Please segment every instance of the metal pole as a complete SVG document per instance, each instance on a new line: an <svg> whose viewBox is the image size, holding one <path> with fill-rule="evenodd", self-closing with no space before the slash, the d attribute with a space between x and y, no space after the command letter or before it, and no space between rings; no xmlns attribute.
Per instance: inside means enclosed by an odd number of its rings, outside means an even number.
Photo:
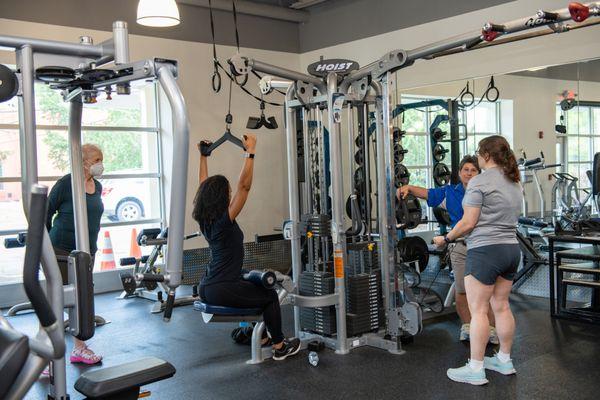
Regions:
<svg viewBox="0 0 600 400"><path fill-rule="evenodd" d="M7 47L16 49L20 49L26 46L29 46L37 52L49 54L57 54L65 56L78 56L92 58L100 57L110 55L108 48L101 45L92 45L78 44L48 40L44 40L20 37L6 35L2 35L0 38L0 47Z"/></svg>
<svg viewBox="0 0 600 400"><path fill-rule="evenodd" d="M298 162L297 153L297 140L295 110L289 106L289 102L294 99L294 89L291 85L287 90L285 107L286 113L286 137L287 159L288 184L289 204L289 215L292 225L291 252L292 264L292 278L296 287L299 283L300 275L302 267L301 250L301 238L299 230L300 217L299 204L298 176L297 175ZM298 337L300 333L300 308L294 305L294 328L295 336ZM305 137L309 131L304 131Z"/></svg>
<svg viewBox="0 0 600 400"><path fill-rule="evenodd" d="M32 185L38 182L37 163L36 128L35 113L34 69L33 51L31 45L25 45L16 51L16 58L18 67L21 72L22 82L21 81L22 96L19 97L19 130L21 147L30 152L28 155L21 154L22 195L22 199L25 215L28 215L30 191Z"/></svg>
<svg viewBox="0 0 600 400"><path fill-rule="evenodd" d="M533 177L539 197L540 197L540 218L543 220L545 216L545 201L543 189L539 181L536 170L533 170L532 173Z"/></svg>
<svg viewBox="0 0 600 400"><path fill-rule="evenodd" d="M365 103L360 110L361 115L359 115L359 124L362 114L362 120L361 129L363 146L364 160L365 193L365 220L367 224L367 234L368 240L371 240L372 224L371 217L372 219L371 210L371 182L370 178L371 174L371 169L370 144L368 132L368 108Z"/></svg>
<svg viewBox="0 0 600 400"><path fill-rule="evenodd" d="M391 117L389 99L389 80L392 75L388 72L382 79L381 83L374 85L378 95L376 102L377 166L377 198L379 213L379 228L380 240L379 251L381 263L383 285L384 305L388 315L396 306L396 299L391 298L391 286L393 271L395 267L395 228L393 207L394 201L392 189L393 185L391 165L392 165L391 148L390 117Z"/></svg>
<svg viewBox="0 0 600 400"><path fill-rule="evenodd" d="M311 209L312 197L311 175L310 160L311 155L308 124L309 114L308 110L304 107L302 110L302 124L303 134L303 144L304 180L304 185L305 189L304 194L304 212L308 214L312 213Z"/></svg>
<svg viewBox="0 0 600 400"><path fill-rule="evenodd" d="M168 294L174 299L176 288L181 284L182 276L183 249L185 218L188 161L189 139L189 125L185 101L175 79L172 65L163 65L158 68L157 74L159 82L169 101L173 116L173 134L172 161L169 215L169 239L167 245L167 256L166 261L167 283L170 289Z"/></svg>
<svg viewBox="0 0 600 400"><path fill-rule="evenodd" d="M332 207L332 235L334 250L334 267L335 289L338 296L338 303L336 307L337 343L336 353L346 355L349 351L347 347L346 316L345 269L345 240L343 187L341 135L341 125L334 112L334 96L337 91L337 77L336 73L330 73L327 78L328 110L329 145Z"/></svg>
<svg viewBox="0 0 600 400"><path fill-rule="evenodd" d="M127 22L121 21L114 21L113 24L114 57L114 64L116 65L129 63L129 50L128 33L128 29Z"/></svg>
<svg viewBox="0 0 600 400"><path fill-rule="evenodd" d="M319 89L323 88L323 82L318 78L313 76L266 63L253 59L248 59L248 65L252 67L253 70L276 76L282 78L288 79L294 81L299 81L313 84Z"/></svg>
<svg viewBox="0 0 600 400"><path fill-rule="evenodd" d="M76 96L70 100L69 123L69 143L71 174L72 194L75 228L76 249L90 254L89 231L87 213L87 204L83 163L81 129L83 104L80 96Z"/></svg>
<svg viewBox="0 0 600 400"><path fill-rule="evenodd" d="M32 185L38 182L35 107L33 48L29 45L24 45L16 51L17 65L21 72L22 82L22 94L19 100L20 152L22 171L22 197L25 216L29 219L29 201ZM61 316L63 312L63 292L62 279L51 242L47 231L44 231L42 258L42 266L46 280L48 299L56 316ZM52 361L52 379L53 385L50 386L50 396L54 399L67 399L66 384L66 366L64 357ZM57 318L57 328L64 340L64 325L63 318Z"/></svg>

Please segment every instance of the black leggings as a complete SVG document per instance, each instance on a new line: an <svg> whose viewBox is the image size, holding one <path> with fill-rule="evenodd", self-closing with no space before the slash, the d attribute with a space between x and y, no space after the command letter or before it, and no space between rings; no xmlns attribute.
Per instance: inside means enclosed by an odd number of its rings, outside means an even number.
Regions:
<svg viewBox="0 0 600 400"><path fill-rule="evenodd" d="M216 283L208 285L201 285L200 290L200 296L202 300L210 304L229 307L240 308L261 308L263 311L263 317L264 321L273 343L280 343L283 339L281 312L277 292L272 289L267 289L244 280L240 280L236 282L228 282Z"/></svg>

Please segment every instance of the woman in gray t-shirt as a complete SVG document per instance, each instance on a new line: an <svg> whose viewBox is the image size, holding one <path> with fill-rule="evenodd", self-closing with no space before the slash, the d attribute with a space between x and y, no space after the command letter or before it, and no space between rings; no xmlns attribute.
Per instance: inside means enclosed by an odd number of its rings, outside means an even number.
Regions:
<svg viewBox="0 0 600 400"><path fill-rule="evenodd" d="M469 363L464 367L447 370L447 376L454 381L478 385L487 383L485 368L509 375L516 373L510 355L515 328L515 321L509 306L509 296L516 271L520 262L520 250L516 237L516 228L522 202L522 194L517 163L514 154L505 138L501 136L491 136L480 141L477 154L479 166L486 171L470 180L463 202L464 216L446 236L433 238L436 245L441 246L467 234L467 255L465 273L465 285L468 302L472 317L470 331L470 345L471 355ZM500 341L500 351L493 357L484 357L489 334L489 323L487 315L490 303L495 316L497 333Z"/></svg>

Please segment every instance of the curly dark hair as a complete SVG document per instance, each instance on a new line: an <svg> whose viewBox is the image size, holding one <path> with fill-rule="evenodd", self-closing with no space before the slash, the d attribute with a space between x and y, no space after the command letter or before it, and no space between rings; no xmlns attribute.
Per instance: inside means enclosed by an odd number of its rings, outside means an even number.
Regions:
<svg viewBox="0 0 600 400"><path fill-rule="evenodd" d="M215 175L206 179L199 187L194 200L194 208L192 214L193 219L197 221L202 231L223 215L227 211L230 200L230 188L228 179L221 175Z"/></svg>
<svg viewBox="0 0 600 400"><path fill-rule="evenodd" d="M461 161L460 160L459 168L459 172L463 168L465 164L471 164L477 169L480 174L481 170L478 164L478 160L476 156L469 155L465 155Z"/></svg>
<svg viewBox="0 0 600 400"><path fill-rule="evenodd" d="M489 156L502 170L505 176L510 180L514 182L520 182L520 175L515 155L506 139L499 135L493 135L482 139L479 143L479 148L478 153L482 156Z"/></svg>

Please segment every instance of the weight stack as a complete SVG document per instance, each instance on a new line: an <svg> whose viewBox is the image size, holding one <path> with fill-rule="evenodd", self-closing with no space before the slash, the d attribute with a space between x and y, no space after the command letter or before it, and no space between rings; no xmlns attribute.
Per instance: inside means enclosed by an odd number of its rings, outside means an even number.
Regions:
<svg viewBox="0 0 600 400"><path fill-rule="evenodd" d="M359 274L347 277L347 327L349 336L354 336L359 334L376 330L383 324L385 315L383 307L381 280L381 271L378 269L369 274Z"/></svg>
<svg viewBox="0 0 600 400"><path fill-rule="evenodd" d="M327 306L329 307L311 308L301 308L300 313L300 325L302 330L310 331L318 334L330 336L336 334L336 321L335 306ZM307 296L319 296L334 293L335 287L334 279L332 274L328 272L305 272L300 275L299 290L299 294Z"/></svg>
<svg viewBox="0 0 600 400"><path fill-rule="evenodd" d="M347 246L348 251L347 262L347 269L346 273L352 276L361 273L371 273L379 268L379 262L377 246L371 242L363 242L359 243L348 243ZM372 250L368 250L368 245L372 244Z"/></svg>

